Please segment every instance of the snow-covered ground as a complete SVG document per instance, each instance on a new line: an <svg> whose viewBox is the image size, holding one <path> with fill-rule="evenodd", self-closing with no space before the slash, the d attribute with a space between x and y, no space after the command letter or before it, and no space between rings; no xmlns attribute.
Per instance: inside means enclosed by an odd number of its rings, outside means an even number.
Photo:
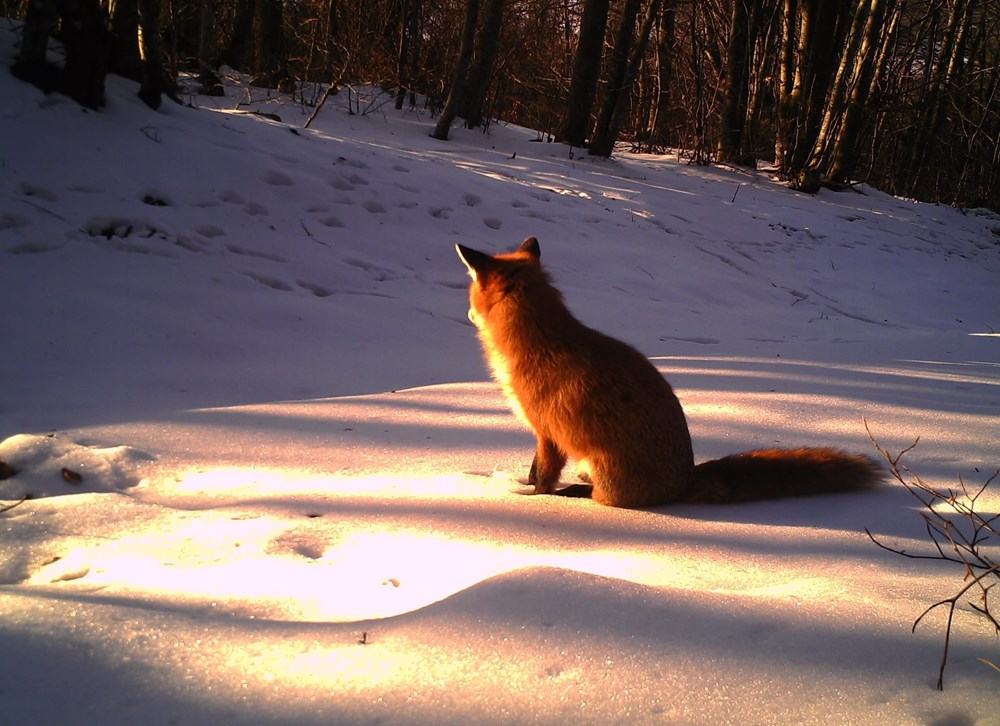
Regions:
<svg viewBox="0 0 1000 726"><path fill-rule="evenodd" d="M621 152L610 162L539 141L531 130L494 124L487 135L455 128L448 143L428 138L434 120L422 109L395 112L387 96L365 95L352 116L346 92L333 98L306 130L309 112L254 90L258 109L281 115L281 123L233 110L247 91L148 111L130 82L109 78L107 110L97 114L18 82L0 72L0 459L20 472L0 483L0 508L34 497L0 514L0 715L10 724L718 723L1000 724L1000 675L978 659L1000 662L992 628L964 604L955 620L944 693L934 690L943 641L943 611L910 632L914 617L961 586L959 569L896 556L871 544L863 529L910 552L929 548L916 503L897 483L874 492L732 506L676 506L654 511L611 510L583 500L519 495L534 445L488 378L466 310L466 275L453 243L500 252L535 234L549 268L579 318L644 350L674 384L688 414L698 460L765 445L830 445L874 454L862 421L894 452L922 437L905 461L929 483L983 482L1000 462L1000 216L907 202L875 192L797 195L764 176ZM9 67L14 41L4 22L0 62ZM1000 511L994 491L978 503L984 511Z"/></svg>

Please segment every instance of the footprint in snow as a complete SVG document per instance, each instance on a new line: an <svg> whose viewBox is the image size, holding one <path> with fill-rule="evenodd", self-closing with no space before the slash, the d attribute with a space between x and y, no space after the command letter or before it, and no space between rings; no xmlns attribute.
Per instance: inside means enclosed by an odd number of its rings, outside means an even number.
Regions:
<svg viewBox="0 0 1000 726"><path fill-rule="evenodd" d="M262 286L279 291L288 292L293 291L293 287L281 279L274 277L246 271L245 275Z"/></svg>
<svg viewBox="0 0 1000 726"><path fill-rule="evenodd" d="M463 198L466 205L470 207L475 207L479 205L482 201L482 199L476 195L472 194L465 194Z"/></svg>
<svg viewBox="0 0 1000 726"><path fill-rule="evenodd" d="M166 207L173 206L172 201L168 195L161 191L153 189L148 189L139 196L141 202L149 206L158 207Z"/></svg>
<svg viewBox="0 0 1000 726"><path fill-rule="evenodd" d="M216 225L205 224L197 226L194 231L203 237L211 239L226 235L225 231Z"/></svg>
<svg viewBox="0 0 1000 726"><path fill-rule="evenodd" d="M250 249L233 244L230 244L225 247L231 253L243 256L253 257L279 263L287 263L288 259L282 256L262 251Z"/></svg>
<svg viewBox="0 0 1000 726"><path fill-rule="evenodd" d="M38 186L32 185L26 182L21 182L20 187L20 191L24 196L33 197L37 197L49 202L55 202L59 200L58 195L46 188Z"/></svg>
<svg viewBox="0 0 1000 726"><path fill-rule="evenodd" d="M321 285L304 280L298 280L297 283L301 288L310 292L317 297L322 298L333 296L334 291Z"/></svg>
<svg viewBox="0 0 1000 726"><path fill-rule="evenodd" d="M503 222L499 219L494 217L487 217L483 219L483 223L489 228L495 230L500 230Z"/></svg>
<svg viewBox="0 0 1000 726"><path fill-rule="evenodd" d="M5 212L0 214L0 231L19 229L28 226L31 222L30 218L15 213Z"/></svg>
<svg viewBox="0 0 1000 726"><path fill-rule="evenodd" d="M260 175L260 179L265 183L274 186L293 186L293 180L288 175L276 170L269 170Z"/></svg>
<svg viewBox="0 0 1000 726"><path fill-rule="evenodd" d="M340 191L352 191L356 188L354 184L341 177L338 177L329 181L330 186Z"/></svg>

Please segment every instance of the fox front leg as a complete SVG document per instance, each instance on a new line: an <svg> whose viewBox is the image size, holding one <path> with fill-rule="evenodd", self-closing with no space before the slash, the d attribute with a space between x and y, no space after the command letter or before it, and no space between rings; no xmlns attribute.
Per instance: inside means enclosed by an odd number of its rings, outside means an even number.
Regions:
<svg viewBox="0 0 1000 726"><path fill-rule="evenodd" d="M529 472L528 483L534 486L536 494L552 494L555 490L555 486L559 479L560 474L566 462L566 456L551 440L539 437L536 452Z"/></svg>

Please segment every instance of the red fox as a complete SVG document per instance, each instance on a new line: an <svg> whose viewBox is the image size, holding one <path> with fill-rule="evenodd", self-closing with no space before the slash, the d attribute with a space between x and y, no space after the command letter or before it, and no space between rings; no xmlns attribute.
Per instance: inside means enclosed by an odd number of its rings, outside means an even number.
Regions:
<svg viewBox="0 0 1000 726"><path fill-rule="evenodd" d="M646 357L629 345L585 326L572 315L541 264L539 241L530 236L516 251L492 256L457 244L457 249L471 276L469 317L477 329L486 359L515 413L535 432L538 446L527 479L536 494L590 495L598 503L616 507L641 508L680 502L731 502L872 488L882 479L881 469L871 458L825 448L756 450L694 465L691 440L682 406L671 387ZM585 486L577 485L555 491L568 456L578 460Z"/></svg>

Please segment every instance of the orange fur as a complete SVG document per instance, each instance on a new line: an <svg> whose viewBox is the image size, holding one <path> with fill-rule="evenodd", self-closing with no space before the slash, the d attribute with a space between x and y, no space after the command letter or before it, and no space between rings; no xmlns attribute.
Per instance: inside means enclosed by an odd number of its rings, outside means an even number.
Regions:
<svg viewBox="0 0 1000 726"><path fill-rule="evenodd" d="M827 449L767 450L738 455L694 466L690 436L682 407L669 384L640 352L624 343L583 325L572 315L541 265L538 241L531 236L514 252L491 256L460 245L456 246L471 275L469 317L477 328L487 362L515 412L536 433L537 447L528 478L537 493L553 494L568 456L578 460L587 473L595 502L617 507L648 507L678 501L730 501L861 488L873 485L881 477L877 465L866 457L849 455Z"/></svg>

